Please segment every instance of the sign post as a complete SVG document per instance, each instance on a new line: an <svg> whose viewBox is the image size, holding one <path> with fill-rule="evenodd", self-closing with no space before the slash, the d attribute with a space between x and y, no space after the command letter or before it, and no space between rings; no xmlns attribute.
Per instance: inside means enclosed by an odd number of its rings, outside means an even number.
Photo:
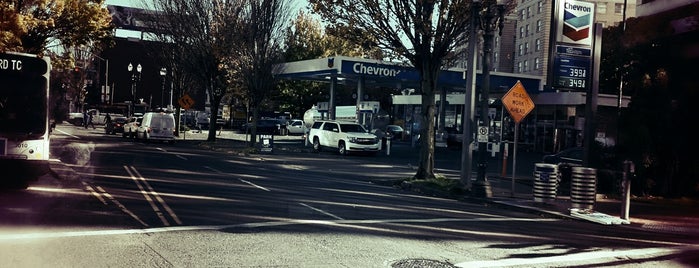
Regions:
<svg viewBox="0 0 699 268"><path fill-rule="evenodd" d="M515 122L515 128L513 156L513 164L511 188L511 197L512 195L514 198L515 190L516 160L517 152L518 134L519 130L519 124L523 118L524 118L534 109L535 105L523 86L520 81L517 81L515 85L502 97L502 102L508 112Z"/></svg>

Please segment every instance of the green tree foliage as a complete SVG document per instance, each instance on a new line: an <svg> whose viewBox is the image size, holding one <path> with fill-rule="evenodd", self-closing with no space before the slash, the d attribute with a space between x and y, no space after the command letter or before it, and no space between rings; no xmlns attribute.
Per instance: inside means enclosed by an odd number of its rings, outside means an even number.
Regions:
<svg viewBox="0 0 699 268"><path fill-rule="evenodd" d="M14 51L38 54L45 53L47 48L52 44L66 45L71 47L83 45L102 40L110 36L111 32L111 19L108 12L104 6L104 1L100 0L5 0L0 2L0 51Z"/></svg>
<svg viewBox="0 0 699 268"><path fill-rule="evenodd" d="M420 132L423 137L434 137L435 94L437 90L437 79L440 70L449 66L444 65L450 60L458 46L465 45L470 24L471 0L420 0L416 1L404 0L309 0L312 7L335 31L354 43L379 47L388 55L397 55L406 60L415 67L421 76L420 89L422 100L421 118L424 126ZM419 167L414 178L423 179L434 178L434 140L429 138L421 142ZM495 1L486 1L484 6L495 4Z"/></svg>
<svg viewBox="0 0 699 268"><path fill-rule="evenodd" d="M365 46L360 43L354 43L351 38L347 38L340 32L336 31L331 28L327 29L322 28L320 22L304 11L300 11L293 22L286 30L286 42L284 58L286 62L314 59L339 55L353 57L364 57L381 58L382 51L376 46ZM282 80L273 96L274 103L278 105L278 110L290 112L293 117L299 118L315 104L321 101L327 101L329 88L327 83L312 81L302 81ZM339 95L352 95L351 88L340 85L336 90L344 93Z"/></svg>

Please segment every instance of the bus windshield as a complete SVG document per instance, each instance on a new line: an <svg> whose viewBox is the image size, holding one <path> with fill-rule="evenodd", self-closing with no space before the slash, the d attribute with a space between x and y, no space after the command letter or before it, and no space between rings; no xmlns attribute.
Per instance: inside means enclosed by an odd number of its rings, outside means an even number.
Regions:
<svg viewBox="0 0 699 268"><path fill-rule="evenodd" d="M4 74L0 74L0 81L5 81L0 90L0 133L5 134L11 134L27 136L40 136L45 134L47 130L47 101L46 82L44 77L35 77L31 79L27 79L21 76L9 76Z"/></svg>

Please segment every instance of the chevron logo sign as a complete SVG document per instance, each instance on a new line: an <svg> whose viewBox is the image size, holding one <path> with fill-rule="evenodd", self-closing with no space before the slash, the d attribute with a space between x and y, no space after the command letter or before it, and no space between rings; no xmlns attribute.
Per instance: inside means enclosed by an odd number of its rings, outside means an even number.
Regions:
<svg viewBox="0 0 699 268"><path fill-rule="evenodd" d="M592 28L594 21L593 17L595 8L594 3L567 0L569 1L564 1L562 10L559 14L559 19L562 20L562 26L559 27L559 41L569 43L585 45L591 45L592 35Z"/></svg>

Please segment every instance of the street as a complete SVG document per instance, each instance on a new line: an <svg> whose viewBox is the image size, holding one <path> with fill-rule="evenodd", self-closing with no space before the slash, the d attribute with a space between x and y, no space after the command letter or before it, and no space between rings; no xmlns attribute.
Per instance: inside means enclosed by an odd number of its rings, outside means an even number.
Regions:
<svg viewBox="0 0 699 268"><path fill-rule="evenodd" d="M437 267L554 267L577 266L646 267L694 267L699 266L697 237L678 234L656 233L620 226L610 227L587 222L547 216L481 202L467 202L428 196L372 183L373 180L407 178L415 173L408 160L417 156L341 156L334 152L283 151L272 154L237 155L200 148L195 140L181 140L174 144L135 142L117 135L105 135L103 129L86 129L60 123L52 134L52 153L75 172L74 179L58 179L48 174L24 191L3 191L0 195L0 257L8 267L400 267L402 263L419 260ZM438 158L435 162L440 173L458 174L458 159ZM299 139L275 141L302 143Z"/></svg>

